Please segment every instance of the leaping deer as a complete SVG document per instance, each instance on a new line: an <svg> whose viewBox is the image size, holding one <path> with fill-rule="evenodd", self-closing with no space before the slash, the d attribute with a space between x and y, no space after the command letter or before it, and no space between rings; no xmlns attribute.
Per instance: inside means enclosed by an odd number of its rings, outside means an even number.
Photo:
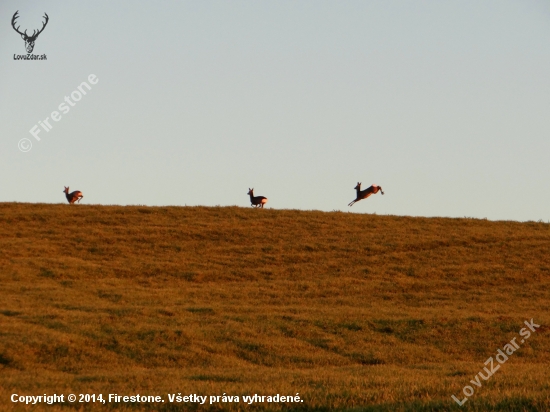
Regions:
<svg viewBox="0 0 550 412"><path fill-rule="evenodd" d="M250 189L249 187L249 191L247 194L250 196L251 206L255 207L259 207L263 208L264 204L267 203L268 199L266 197L262 196L257 196L255 197L253 193L254 188Z"/></svg>
<svg viewBox="0 0 550 412"><path fill-rule="evenodd" d="M12 26L15 31L20 34L22 38L25 42L25 46L28 53L32 53L34 48L35 42L39 34L43 31L47 24L49 20L48 14L44 13L45 22L43 22L43 27L37 31L38 30L33 30L33 35L29 36L26 29L25 32L18 31L20 26L15 27L16 21L18 17L18 11L12 16Z"/></svg>
<svg viewBox="0 0 550 412"><path fill-rule="evenodd" d="M378 186L379 185L374 184L368 188L362 191L361 190L361 184L359 181L357 185L354 189L356 189L357 193L356 199L355 200L348 204L348 206L352 206L355 202L361 201L360 200L368 198L370 195L378 193L379 190L383 196L384 194L383 190L382 192L382 187Z"/></svg>
<svg viewBox="0 0 550 412"><path fill-rule="evenodd" d="M63 192L66 194L66 197L68 201L70 204L74 204L76 201L80 202L80 201L83 197L83 195L81 191L75 191L71 193L69 193L69 187L65 187Z"/></svg>

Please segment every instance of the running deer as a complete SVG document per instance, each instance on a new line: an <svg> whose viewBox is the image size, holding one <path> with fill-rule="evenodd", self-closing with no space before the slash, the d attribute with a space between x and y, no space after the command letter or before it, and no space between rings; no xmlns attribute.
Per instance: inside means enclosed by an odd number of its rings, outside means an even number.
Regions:
<svg viewBox="0 0 550 412"><path fill-rule="evenodd" d="M71 193L69 193L69 187L65 187L63 192L66 194L66 197L68 201L70 204L74 204L76 201L80 202L80 201L83 197L83 195L81 191L75 191Z"/></svg>
<svg viewBox="0 0 550 412"><path fill-rule="evenodd" d="M255 207L259 207L263 208L265 203L267 203L268 199L266 197L262 196L257 196L255 197L253 193L254 188L250 189L249 187L249 191L247 194L250 196L251 206Z"/></svg>
<svg viewBox="0 0 550 412"><path fill-rule="evenodd" d="M355 200L348 204L348 206L352 206L355 202L361 201L360 200L368 198L370 195L378 193L379 190L383 196L384 194L383 190L382 192L382 187L378 186L379 185L374 184L368 188L362 191L361 190L361 184L359 181L357 185L354 189L356 189L357 193L356 199Z"/></svg>

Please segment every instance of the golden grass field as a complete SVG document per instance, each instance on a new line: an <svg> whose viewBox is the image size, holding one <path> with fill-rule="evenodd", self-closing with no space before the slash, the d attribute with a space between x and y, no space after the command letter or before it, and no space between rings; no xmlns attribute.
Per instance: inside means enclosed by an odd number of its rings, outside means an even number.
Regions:
<svg viewBox="0 0 550 412"><path fill-rule="evenodd" d="M550 411L550 225L546 223L384 216L351 213L219 207L141 207L0 203L0 410L247 410L486 411ZM162 395L165 404L81 403L28 407L10 402L11 395L57 394ZM484 368L484 362L518 334L531 318L542 326L478 389L461 408L450 397L465 398L461 390ZM218 403L202 405L168 402L167 394L202 395L301 395L302 403Z"/></svg>

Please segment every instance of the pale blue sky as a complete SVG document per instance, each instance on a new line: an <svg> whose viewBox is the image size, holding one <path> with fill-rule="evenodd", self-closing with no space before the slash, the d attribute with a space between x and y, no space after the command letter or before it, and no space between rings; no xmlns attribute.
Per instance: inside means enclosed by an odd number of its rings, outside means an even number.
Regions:
<svg viewBox="0 0 550 412"><path fill-rule="evenodd" d="M254 186L256 194L269 197L268 207L349 211L363 213L550 221L550 2L545 0L451 1L128 1L30 2L2 0L0 10L0 201L64 203L63 186L83 191L85 204L205 205L248 205L247 189ZM92 73L100 80L48 133L41 131L39 143L28 131L47 116ZM9 24L17 9L22 30L39 28L44 11L51 19L36 41L34 54L47 54L47 61L14 61L13 54L25 54L24 42ZM375 195L348 208L357 182L382 185L386 195ZM23 137L32 140L33 149L24 154L17 147Z"/></svg>

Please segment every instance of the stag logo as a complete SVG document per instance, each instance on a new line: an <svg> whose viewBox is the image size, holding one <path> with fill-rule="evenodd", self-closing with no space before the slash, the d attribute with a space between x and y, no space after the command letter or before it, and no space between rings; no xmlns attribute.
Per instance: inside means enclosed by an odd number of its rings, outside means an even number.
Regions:
<svg viewBox="0 0 550 412"><path fill-rule="evenodd" d="M22 38L25 42L25 46L28 53L32 53L34 48L35 42L39 34L43 31L47 24L49 20L48 14L44 13L45 22L43 22L43 27L39 30L34 30L32 35L30 37L27 33L26 29L24 33L19 30L20 25L16 27L16 20L19 16L18 15L18 10L17 12L13 15L12 22L12 26L17 33L21 35Z"/></svg>

